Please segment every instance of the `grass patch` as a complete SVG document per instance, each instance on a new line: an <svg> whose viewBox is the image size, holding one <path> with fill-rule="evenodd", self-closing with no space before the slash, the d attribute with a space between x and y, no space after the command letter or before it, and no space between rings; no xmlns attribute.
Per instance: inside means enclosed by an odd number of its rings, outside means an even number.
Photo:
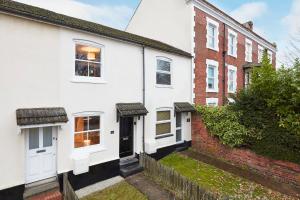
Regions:
<svg viewBox="0 0 300 200"><path fill-rule="evenodd" d="M134 187L124 181L121 182L103 190L92 194L85 197L80 200L147 200L146 196L145 196Z"/></svg>
<svg viewBox="0 0 300 200"><path fill-rule="evenodd" d="M184 176L200 185L203 188L207 190L220 195L224 195L232 197L235 199L270 199L274 200L293 199L282 194L268 189L258 184L254 183L212 166L182 155L177 153L174 153L164 158L160 161L162 164L172 168Z"/></svg>

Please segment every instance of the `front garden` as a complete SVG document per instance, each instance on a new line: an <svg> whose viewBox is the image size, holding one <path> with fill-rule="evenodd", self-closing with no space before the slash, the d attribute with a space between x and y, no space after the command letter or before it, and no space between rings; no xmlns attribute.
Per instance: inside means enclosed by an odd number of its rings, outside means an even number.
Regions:
<svg viewBox="0 0 300 200"><path fill-rule="evenodd" d="M178 153L174 153L162 159L160 162L161 163L166 166L172 168L177 172L183 176L196 183L202 188L220 196L227 196L231 199L237 199L250 200L261 199L284 200L288 200L293 198L271 190L263 186L234 175L230 173L224 171L215 167L193 159L185 156Z"/></svg>

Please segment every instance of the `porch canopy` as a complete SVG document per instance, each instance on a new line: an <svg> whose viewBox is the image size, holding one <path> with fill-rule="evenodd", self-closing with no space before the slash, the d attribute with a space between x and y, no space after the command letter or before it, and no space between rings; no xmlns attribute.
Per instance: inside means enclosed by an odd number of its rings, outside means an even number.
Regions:
<svg viewBox="0 0 300 200"><path fill-rule="evenodd" d="M261 67L261 64L260 63L248 62L244 64L243 67L244 70L256 67Z"/></svg>
<svg viewBox="0 0 300 200"><path fill-rule="evenodd" d="M147 115L148 112L144 105L141 103L118 103L117 105L116 103L117 115L117 121L118 121L120 117L140 116L144 116Z"/></svg>
<svg viewBox="0 0 300 200"><path fill-rule="evenodd" d="M194 106L187 102L176 102L174 103L175 111L176 113L187 112L194 112L197 110L194 107Z"/></svg>
<svg viewBox="0 0 300 200"><path fill-rule="evenodd" d="M16 111L17 125L21 127L35 126L49 124L65 123L69 121L68 120L67 114L64 108L58 107L53 107L49 108L35 108L17 109Z"/></svg>

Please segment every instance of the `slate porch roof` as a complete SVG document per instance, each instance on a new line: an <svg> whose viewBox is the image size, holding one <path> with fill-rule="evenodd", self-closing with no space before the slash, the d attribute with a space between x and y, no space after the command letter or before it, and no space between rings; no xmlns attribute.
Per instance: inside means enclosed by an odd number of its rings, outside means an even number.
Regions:
<svg viewBox="0 0 300 200"><path fill-rule="evenodd" d="M9 0L0 0L0 12L9 13L13 15L20 16L39 21L70 28L80 30L99 35L120 40L137 44L139 45L148 47L180 55L190 58L193 56L189 53L174 47L159 41L140 36L106 26L88 21L68 16L37 7L13 1Z"/></svg>
<svg viewBox="0 0 300 200"><path fill-rule="evenodd" d="M194 106L187 102L176 102L175 104L174 102L175 112L192 112L196 111L194 107Z"/></svg>
<svg viewBox="0 0 300 200"><path fill-rule="evenodd" d="M131 116L137 116L146 115L148 112L144 105L141 103L120 103L116 104L117 111L120 117Z"/></svg>
<svg viewBox="0 0 300 200"><path fill-rule="evenodd" d="M17 121L17 125L21 126L30 125L49 124L60 123L64 123L68 122L68 118L65 109L60 107L53 107L51 108L35 108L17 109L16 112Z"/></svg>

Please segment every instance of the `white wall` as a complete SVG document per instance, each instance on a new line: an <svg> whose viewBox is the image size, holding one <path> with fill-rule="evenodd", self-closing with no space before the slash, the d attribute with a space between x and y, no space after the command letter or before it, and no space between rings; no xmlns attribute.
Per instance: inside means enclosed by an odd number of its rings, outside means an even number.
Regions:
<svg viewBox="0 0 300 200"><path fill-rule="evenodd" d="M73 158L87 151L75 152L73 146L73 114L81 112L92 111L103 112L103 129L100 140L104 142L102 147L90 154L90 166L119 158L119 124L116 120L116 103L123 103L142 102L142 47L132 44L102 37L87 33L32 21L21 18L0 14L0 52L1 58L0 89L1 93L0 104L0 148L0 158L1 162L0 169L0 190L25 183L25 133L17 135L17 128L15 112L19 108L53 107L60 106L65 108L70 121L58 129L57 160L57 173L73 170ZM156 108L165 106L172 107L174 102L183 101L191 102L191 59L151 49L146 49L146 107L149 112L146 118L146 140L155 141L154 149L175 143L175 137L156 141L155 134ZM104 57L105 83L100 84L88 83L79 83L73 81L75 46L73 39L81 39L95 42L104 46ZM173 88L155 88L156 56L164 56L173 60L173 76L174 84ZM140 153L142 149L142 118L138 120L136 116L135 137L135 152ZM171 122L174 127L176 122ZM114 130L114 134L109 133ZM186 138L190 138L188 133Z"/></svg>
<svg viewBox="0 0 300 200"><path fill-rule="evenodd" d="M193 52L192 47L192 35L194 26L192 18L194 12L192 12L193 7L191 3L186 3L186 0L141 0L141 2L130 22L126 30L126 31L161 41L184 50L188 52Z"/></svg>
<svg viewBox="0 0 300 200"><path fill-rule="evenodd" d="M146 59L145 66L146 64L146 98L145 105L149 112L146 118L145 130L146 130L145 136L146 138L146 149L147 153L153 153L159 148L176 144L176 119L174 115L174 102L188 102L192 103L192 88L191 84L192 68L191 59L189 59L166 53L150 49L146 49L145 53ZM160 108L171 108L171 129L173 136L159 139L155 139L156 135L156 111ZM165 57L172 60L171 66L172 76L171 75L172 83L172 87L160 87L156 85L156 67L157 57ZM186 123L186 119L183 125L184 129L187 130L183 136L183 139L189 141L191 140L191 128L190 130L191 123Z"/></svg>

